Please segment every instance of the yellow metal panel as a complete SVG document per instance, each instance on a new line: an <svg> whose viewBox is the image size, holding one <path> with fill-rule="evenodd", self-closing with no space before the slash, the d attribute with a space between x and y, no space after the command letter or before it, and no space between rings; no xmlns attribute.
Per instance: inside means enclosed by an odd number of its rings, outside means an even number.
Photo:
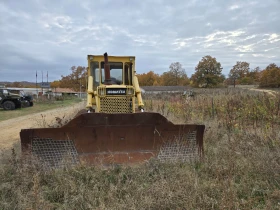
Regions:
<svg viewBox="0 0 280 210"><path fill-rule="evenodd" d="M97 96L95 96L96 104L96 108L95 112L99 113L100 111L100 98Z"/></svg>
<svg viewBox="0 0 280 210"><path fill-rule="evenodd" d="M135 60L135 56L108 56L108 61L111 62L134 62ZM88 60L93 61L97 61L99 62L104 61L104 56L102 55L92 55L88 55ZM91 56L94 58L92 59L90 59Z"/></svg>
<svg viewBox="0 0 280 210"><path fill-rule="evenodd" d="M93 89L93 76L89 76L88 79L88 93L93 94L94 90Z"/></svg>
<svg viewBox="0 0 280 210"><path fill-rule="evenodd" d="M135 60L135 56L108 56L108 61L111 62L124 62L122 63L128 62L132 62L133 64L133 70L134 68ZM104 56L102 55L88 55L88 66L90 66L90 62L95 61L99 62L103 62L104 60ZM89 59L92 57L94 59Z"/></svg>
<svg viewBox="0 0 280 210"><path fill-rule="evenodd" d="M92 108L93 103L92 102L92 94L89 94L88 92L87 97L87 103L86 108Z"/></svg>
<svg viewBox="0 0 280 210"><path fill-rule="evenodd" d="M140 109L141 107L141 110L144 106L142 99L140 86L139 85L137 76L134 76L133 80L136 93L136 96L138 100L138 105Z"/></svg>

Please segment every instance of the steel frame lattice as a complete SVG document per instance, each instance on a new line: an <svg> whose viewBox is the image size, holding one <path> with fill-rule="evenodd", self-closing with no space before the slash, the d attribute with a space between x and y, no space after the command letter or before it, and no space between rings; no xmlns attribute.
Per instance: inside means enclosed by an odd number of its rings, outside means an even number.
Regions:
<svg viewBox="0 0 280 210"><path fill-rule="evenodd" d="M44 166L49 167L60 168L67 165L73 165L78 163L79 162L77 150L76 149L73 141L71 140L54 140L50 138L46 138L42 139L38 138L33 138L31 145L32 147L32 152L33 156L37 157L44 165Z"/></svg>
<svg viewBox="0 0 280 210"><path fill-rule="evenodd" d="M182 134L177 137L173 136L169 136L166 141L160 149L158 156L158 159L162 162L174 162L178 161L185 162L189 161L196 160L198 156L198 150L196 140L197 131L193 131L188 133Z"/></svg>

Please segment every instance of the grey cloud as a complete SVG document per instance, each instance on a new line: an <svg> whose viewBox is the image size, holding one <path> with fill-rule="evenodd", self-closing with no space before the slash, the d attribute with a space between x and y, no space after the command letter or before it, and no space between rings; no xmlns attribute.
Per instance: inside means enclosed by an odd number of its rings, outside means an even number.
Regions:
<svg viewBox="0 0 280 210"><path fill-rule="evenodd" d="M280 18L278 14L280 7L280 1L276 0L258 1L236 1L232 0L226 1L219 0L205 1L160 0L150 1L132 1L128 3L124 0L113 1L109 0L85 0L81 2L62 0L31 0L27 2L12 0L0 3L0 60L1 64L0 75L0 80L30 80L36 71L49 71L50 79L59 79L61 75L70 74L69 68L73 65L86 65L86 54L103 54L106 50L109 54L122 55L135 55L137 60L137 72L142 73L153 70L159 73L167 71L171 62L181 62L189 76L193 73L196 65L202 57L208 54L217 58L224 68L223 74L227 74L236 61L243 60L250 62L252 68L259 66L263 68L270 63L274 62L279 65L280 45Z"/></svg>

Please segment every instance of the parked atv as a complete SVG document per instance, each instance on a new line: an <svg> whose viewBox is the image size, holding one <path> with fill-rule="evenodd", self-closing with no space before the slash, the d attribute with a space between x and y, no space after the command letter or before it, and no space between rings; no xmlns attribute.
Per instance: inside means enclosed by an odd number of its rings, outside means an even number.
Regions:
<svg viewBox="0 0 280 210"><path fill-rule="evenodd" d="M20 95L11 93L9 90L5 89L0 89L0 108L4 108L6 110L12 110L23 107L22 106L22 102L21 97Z"/></svg>

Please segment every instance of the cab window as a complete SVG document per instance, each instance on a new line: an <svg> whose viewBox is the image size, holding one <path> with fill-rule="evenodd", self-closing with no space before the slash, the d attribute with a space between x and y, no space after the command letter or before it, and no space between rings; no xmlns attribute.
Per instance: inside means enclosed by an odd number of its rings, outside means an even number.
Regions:
<svg viewBox="0 0 280 210"><path fill-rule="evenodd" d="M99 63L97 62L91 62L90 75L93 76L94 86L98 86L100 81L99 70Z"/></svg>
<svg viewBox="0 0 280 210"><path fill-rule="evenodd" d="M109 62L110 68L110 77L112 84L123 84L123 63L121 62ZM105 78L104 62L101 62L101 83L104 84Z"/></svg>

